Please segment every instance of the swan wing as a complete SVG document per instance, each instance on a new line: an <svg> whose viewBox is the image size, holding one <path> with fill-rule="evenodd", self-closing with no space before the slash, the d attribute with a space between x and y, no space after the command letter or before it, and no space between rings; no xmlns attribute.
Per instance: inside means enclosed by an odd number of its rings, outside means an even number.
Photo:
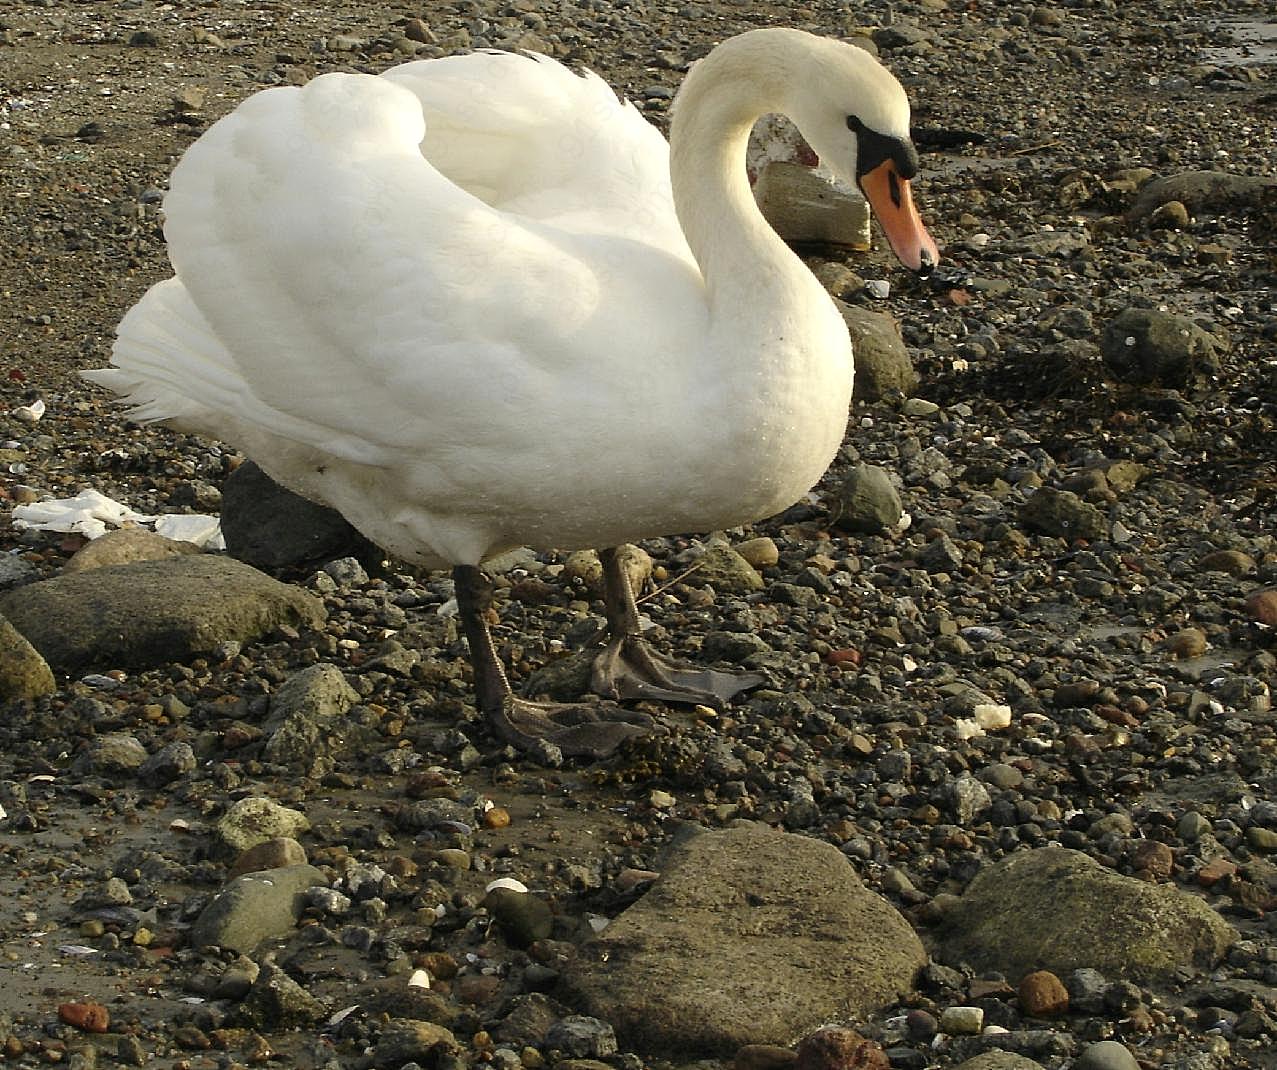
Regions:
<svg viewBox="0 0 1277 1070"><path fill-rule="evenodd" d="M678 255L690 257L682 231L670 208L669 146L662 135L629 103L619 100L612 88L591 71L576 73L542 55L486 52L403 64L384 73L382 77L413 92L421 104L427 132L421 151L447 178L496 208L588 233L613 234L666 248Z"/></svg>
<svg viewBox="0 0 1277 1070"><path fill-rule="evenodd" d="M552 131L523 132L515 93L504 93L507 143L493 119L486 130L454 119L453 133L467 148L445 151L449 130L441 129L439 159L472 188L453 182L421 149L431 144L420 74L412 91L388 77L327 74L300 88L271 89L250 98L193 144L175 171L165 207L170 256L181 288L150 294L123 325L114 360L133 378L157 346L155 321L179 306L194 344L171 354L167 383L208 409L232 404L227 413L359 463L390 464L405 454L446 467L460 450L473 463L490 447L493 458L534 445L571 413L583 408L605 421L619 391L629 391L639 354L655 353L651 375L677 374L681 357L703 337L707 320L701 279L673 223L662 139L612 95L610 108L624 118L611 155L638 168L628 179L612 176L601 201L589 199L609 165L592 157L587 180L548 150ZM500 58L561 88L542 92L555 100L570 85L601 109L606 87L546 61L520 56L476 56L486 70ZM631 198L670 215L664 226L639 233L619 205L629 187ZM595 119L566 129L587 132ZM442 90L431 107L443 115ZM483 162L486 142L496 162Z"/></svg>

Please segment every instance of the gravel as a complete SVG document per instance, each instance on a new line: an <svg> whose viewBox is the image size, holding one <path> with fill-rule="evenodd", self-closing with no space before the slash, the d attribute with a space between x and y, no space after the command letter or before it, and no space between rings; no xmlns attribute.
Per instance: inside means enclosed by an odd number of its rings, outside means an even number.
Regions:
<svg viewBox="0 0 1277 1070"><path fill-rule="evenodd" d="M177 641L176 625L122 648L130 583L117 584L109 636L89 622L23 624L78 653L47 676L35 652L0 622L0 672L17 681L0 726L0 1054L14 1067L132 1065L201 1070L267 1063L314 1068L684 1066L618 1040L617 1024L586 1014L563 982L677 853L690 825L726 834L746 820L825 842L920 935L931 960L902 999L846 1017L865 1065L1277 1068L1277 716L1271 709L1277 618L1277 338L1273 56L1247 34L1272 13L1256 0L1148 0L1035 3L628 3L465 0L420 12L373 6L158 6L128 1L11 6L0 12L0 255L4 300L0 378L0 588L9 607L34 581L58 579L83 538L18 528L8 507L96 489L141 514L217 512L239 457L230 447L131 423L74 372L106 363L112 327L145 287L166 274L158 205L173 161L200 131L256 88L475 47L527 47L595 68L660 125L686 65L727 34L769 22L864 36L909 88L924 168L914 192L945 259L935 280L905 279L885 251L812 255L820 276L857 314L893 314L919 380L895 370L853 411L841 455L810 498L751 529L647 541L642 608L651 641L675 656L736 662L770 681L727 712L661 710L670 732L597 766L539 762L500 745L476 716L446 575L377 567L343 528L324 534L322 559L278 567L269 529L245 535L291 593L278 620ZM1021 909L995 866L1065 847L1105 874L1217 918L1223 950L1152 976L1095 931L1094 906L1051 921L1097 941L1089 961L1044 965L1022 959ZM519 682L588 644L602 620L586 562L550 553L511 555L499 577L496 637ZM270 937L250 948L200 946L243 854L255 850L296 883L271 887ZM976 878L991 946L955 955L943 935ZM707 1066L792 1066L797 1035L705 1055ZM165 569L201 614L187 578L240 576L207 554L116 567ZM58 580L63 591L106 582L87 570ZM498 876L528 887L487 898ZM854 521L867 477L874 499Z"/></svg>

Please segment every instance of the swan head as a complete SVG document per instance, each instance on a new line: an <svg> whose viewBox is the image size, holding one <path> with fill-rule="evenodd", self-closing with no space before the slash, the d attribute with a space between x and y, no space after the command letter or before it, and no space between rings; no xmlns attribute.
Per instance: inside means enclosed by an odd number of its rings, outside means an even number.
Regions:
<svg viewBox="0 0 1277 1070"><path fill-rule="evenodd" d="M939 252L912 200L911 182L919 170L918 155L909 134L910 110L905 91L896 78L867 51L847 43L814 37L814 55L791 90L791 101L786 111L824 165L845 181L854 181L864 194L893 251L904 266L925 276L939 262Z"/></svg>

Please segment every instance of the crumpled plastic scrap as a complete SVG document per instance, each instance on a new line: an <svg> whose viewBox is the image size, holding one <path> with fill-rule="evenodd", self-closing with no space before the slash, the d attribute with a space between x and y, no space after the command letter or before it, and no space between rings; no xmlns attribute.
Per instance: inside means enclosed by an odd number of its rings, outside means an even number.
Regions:
<svg viewBox="0 0 1277 1070"><path fill-rule="evenodd" d="M224 549L224 545L217 517L188 514L170 514L151 516L138 513L94 489L89 488L72 498L49 500L15 506L12 513L15 526L24 529L81 534L91 540L100 537L111 527L119 527L127 523L151 525L160 534L168 538L190 541L209 549Z"/></svg>

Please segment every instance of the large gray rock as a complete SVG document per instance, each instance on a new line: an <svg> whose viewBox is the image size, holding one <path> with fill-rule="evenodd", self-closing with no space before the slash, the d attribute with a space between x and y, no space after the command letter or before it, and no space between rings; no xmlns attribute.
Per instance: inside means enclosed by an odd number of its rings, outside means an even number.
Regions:
<svg viewBox="0 0 1277 1070"><path fill-rule="evenodd" d="M313 566L332 559L353 556L365 562L379 561L383 555L336 510L310 501L279 485L254 462L248 461L238 467L227 479L222 489L221 526L228 553L253 566L268 570L294 566Z"/></svg>
<svg viewBox="0 0 1277 1070"><path fill-rule="evenodd" d="M1081 967L1148 983L1170 982L1178 971L1201 971L1215 966L1239 934L1201 899L1168 885L1157 885L1119 875L1081 853L1055 846L1015 854L982 871L972 882L937 936L946 961L967 963L981 971L999 971L1014 984L1027 973L1044 968L1062 977Z"/></svg>
<svg viewBox="0 0 1277 1070"><path fill-rule="evenodd" d="M853 394L858 400L873 401L895 392L911 395L917 387L919 379L893 316L836 301L847 327L852 341L855 365Z"/></svg>
<svg viewBox="0 0 1277 1070"><path fill-rule="evenodd" d="M1185 317L1154 309L1127 308L1108 323L1101 337L1100 345L1103 362L1121 381L1141 384L1160 383L1170 386L1183 386L1200 376L1218 371L1220 354L1226 347L1223 342Z"/></svg>
<svg viewBox="0 0 1277 1070"><path fill-rule="evenodd" d="M322 873L313 866L305 864L247 873L232 880L211 900L198 917L190 932L190 944L196 948L212 946L248 953L265 940L287 935L294 928L304 906L303 894L307 888L327 883Z"/></svg>
<svg viewBox="0 0 1277 1070"><path fill-rule="evenodd" d="M893 906L863 886L844 856L829 844L749 823L723 831L693 835L671 850L652 889L585 946L565 975L566 986L581 1010L613 1024L623 1047L685 1059L699 1055L728 1056L745 1044L788 1044L827 1021L866 1017L910 989L926 955L918 938Z"/></svg>
<svg viewBox="0 0 1277 1070"><path fill-rule="evenodd" d="M246 642L283 625L317 629L326 617L321 602L299 588L275 580L239 562L210 555L194 555L100 568L34 583L0 595L0 610L54 668L69 673L89 667L148 667L208 654L226 642Z"/></svg>
<svg viewBox="0 0 1277 1070"><path fill-rule="evenodd" d="M56 682L48 663L23 635L4 617L0 615L0 704L28 701L56 691Z"/></svg>

